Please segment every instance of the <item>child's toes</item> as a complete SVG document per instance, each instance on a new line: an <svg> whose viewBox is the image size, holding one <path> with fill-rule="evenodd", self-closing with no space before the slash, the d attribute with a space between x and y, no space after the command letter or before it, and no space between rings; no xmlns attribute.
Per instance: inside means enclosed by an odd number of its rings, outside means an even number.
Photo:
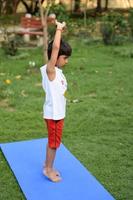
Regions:
<svg viewBox="0 0 133 200"><path fill-rule="evenodd" d="M59 176L54 172L53 171L48 173L45 171L44 175L50 180L53 182L60 182L61 181L61 177Z"/></svg>

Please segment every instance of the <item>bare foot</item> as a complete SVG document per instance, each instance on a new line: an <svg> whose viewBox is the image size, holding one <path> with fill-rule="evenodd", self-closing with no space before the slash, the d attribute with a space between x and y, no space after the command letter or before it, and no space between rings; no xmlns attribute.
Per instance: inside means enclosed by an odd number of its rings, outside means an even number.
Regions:
<svg viewBox="0 0 133 200"><path fill-rule="evenodd" d="M43 169L43 174L50 180L53 182L57 182L61 181L61 177L58 175L57 174L54 170L49 170L45 169L44 171Z"/></svg>
<svg viewBox="0 0 133 200"><path fill-rule="evenodd" d="M61 176L59 172L60 171L56 171L58 170L51 168L53 169L49 169L51 170L55 173L56 173L57 176ZM47 168L45 167L43 167L43 171L47 170Z"/></svg>

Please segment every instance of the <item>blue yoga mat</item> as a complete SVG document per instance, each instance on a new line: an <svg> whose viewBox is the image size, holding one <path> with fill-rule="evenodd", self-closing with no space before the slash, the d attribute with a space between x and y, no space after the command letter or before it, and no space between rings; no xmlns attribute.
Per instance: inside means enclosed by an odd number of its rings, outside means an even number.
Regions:
<svg viewBox="0 0 133 200"><path fill-rule="evenodd" d="M39 139L35 140L1 144L1 149L7 160L21 188L27 200L75 200L73 199L80 200L115 200L109 193L83 165L68 151L66 147L62 144L57 153L55 162L55 166L60 172L62 176L63 180L57 183L54 183L48 180L42 173L42 166L44 161L45 155L45 151L47 139Z"/></svg>

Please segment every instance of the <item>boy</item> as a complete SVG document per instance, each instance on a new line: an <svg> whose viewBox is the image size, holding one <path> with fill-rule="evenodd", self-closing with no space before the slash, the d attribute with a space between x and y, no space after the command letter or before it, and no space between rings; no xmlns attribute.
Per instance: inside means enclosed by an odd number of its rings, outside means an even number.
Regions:
<svg viewBox="0 0 133 200"><path fill-rule="evenodd" d="M67 89L67 84L66 79L62 72L61 68L66 64L68 63L68 58L71 54L72 50L68 43L65 42L61 40L61 34L65 26L65 22L61 23L56 21L57 26L54 41L48 44L48 58L49 60L47 64L42 67L41 66L42 81L42 85L44 90L46 94L45 101L43 109L43 117L45 122L46 122L48 133L48 142L46 150L46 158L45 163L43 169L43 174L47 177L52 181L55 182L59 182L61 179L59 172L53 169L53 165L56 153L57 148L60 146L65 115L66 99L64 95Z"/></svg>

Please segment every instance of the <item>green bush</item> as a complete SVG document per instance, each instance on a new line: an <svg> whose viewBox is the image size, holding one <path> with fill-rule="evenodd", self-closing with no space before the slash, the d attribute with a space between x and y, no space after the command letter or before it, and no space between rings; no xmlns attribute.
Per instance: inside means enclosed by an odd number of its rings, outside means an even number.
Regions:
<svg viewBox="0 0 133 200"><path fill-rule="evenodd" d="M128 36L124 36L126 35L120 33L119 29L116 28L112 23L106 22L107 23L103 23L101 26L101 30L103 41L105 45L122 45L126 42L128 41Z"/></svg>
<svg viewBox="0 0 133 200"><path fill-rule="evenodd" d="M56 16L57 20L62 22L65 21L67 22L69 18L65 5L61 3L57 4L53 3L50 8L49 13L50 14L54 13ZM49 36L48 34L49 40L53 39L55 32L55 28L54 26L49 26L48 29Z"/></svg>
<svg viewBox="0 0 133 200"><path fill-rule="evenodd" d="M48 39L49 41L53 39L54 37L55 31L55 27L53 26L48 26Z"/></svg>
<svg viewBox="0 0 133 200"><path fill-rule="evenodd" d="M117 48L113 50L113 52L115 55L119 55L121 57L133 58L133 48L131 47L117 47Z"/></svg>
<svg viewBox="0 0 133 200"><path fill-rule="evenodd" d="M20 53L18 53L18 49L19 47L23 47L28 44L24 43L24 41L22 37L18 35L11 35L11 37L9 33L9 36L6 30L5 32L5 40L2 44L2 49L3 49L5 54L10 56L14 57Z"/></svg>
<svg viewBox="0 0 133 200"><path fill-rule="evenodd" d="M104 44L108 45L111 44L112 44L112 40L114 32L113 24L110 22L105 22L101 24L101 31L103 39Z"/></svg>
<svg viewBox="0 0 133 200"><path fill-rule="evenodd" d="M112 12L114 11L110 12L106 15L103 17L103 21L105 21L112 22L116 24L120 24L123 23L124 18L125 19L123 15L117 12Z"/></svg>
<svg viewBox="0 0 133 200"><path fill-rule="evenodd" d="M116 33L114 36L113 34L112 40L112 44L115 45L123 45L128 39L128 38L122 35L117 34L119 35L117 35Z"/></svg>
<svg viewBox="0 0 133 200"><path fill-rule="evenodd" d="M2 43L2 47L6 55L15 56L18 50L17 48L17 44L15 40L12 39L12 40L7 41Z"/></svg>
<svg viewBox="0 0 133 200"><path fill-rule="evenodd" d="M133 9L131 11L130 9L130 14L129 15L128 20L130 27L131 31L131 35L133 38Z"/></svg>
<svg viewBox="0 0 133 200"><path fill-rule="evenodd" d="M57 19L62 22L65 21L67 21L69 17L68 16L67 9L66 11L66 6L65 5L61 3L57 4L53 3L51 7L50 6L50 10L49 13L53 13L56 14Z"/></svg>
<svg viewBox="0 0 133 200"><path fill-rule="evenodd" d="M123 15L119 13L114 12L110 12L110 13L103 17L103 21L101 27L101 31L104 43L105 44L121 45L126 41L129 39L129 26L128 22L124 16L125 15Z"/></svg>

